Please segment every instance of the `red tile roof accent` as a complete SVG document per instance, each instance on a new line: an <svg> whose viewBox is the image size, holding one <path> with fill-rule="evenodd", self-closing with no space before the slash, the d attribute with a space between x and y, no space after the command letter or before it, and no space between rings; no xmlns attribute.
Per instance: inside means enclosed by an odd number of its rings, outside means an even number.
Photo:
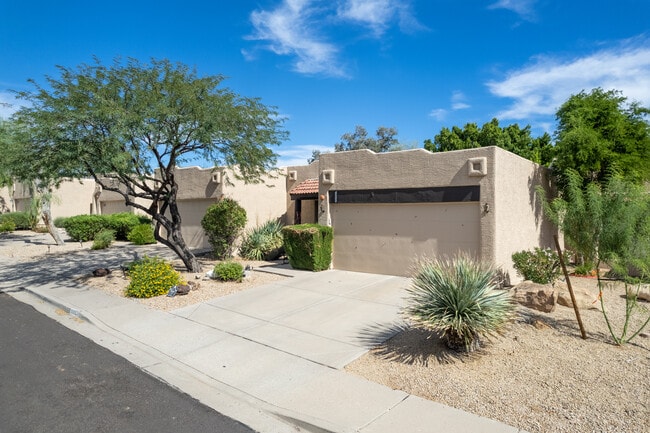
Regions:
<svg viewBox="0 0 650 433"><path fill-rule="evenodd" d="M290 196L299 195L311 195L318 194L319 188L319 180L316 178L310 178L312 179L307 179L294 187L289 191Z"/></svg>

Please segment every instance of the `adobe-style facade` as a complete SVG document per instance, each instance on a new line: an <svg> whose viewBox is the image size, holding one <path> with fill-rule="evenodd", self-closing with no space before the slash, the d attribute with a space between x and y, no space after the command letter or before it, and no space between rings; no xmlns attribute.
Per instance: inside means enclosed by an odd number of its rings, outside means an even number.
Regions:
<svg viewBox="0 0 650 433"><path fill-rule="evenodd" d="M334 229L333 268L396 275L410 275L418 257L448 256L463 252L501 267L508 281L520 281L512 265L511 254L520 250L552 246L555 229L545 218L535 192L537 185L548 187L547 169L496 146L441 153L433 153L420 149L378 154L368 150L321 154L318 164L318 192L316 199L318 222ZM314 167L289 167L295 172L295 181L288 180L288 190L300 188L301 179L313 177Z"/></svg>
<svg viewBox="0 0 650 433"><path fill-rule="evenodd" d="M513 267L511 257L514 252L553 245L554 226L546 220L536 194L537 186L549 188L548 172L545 168L495 146L450 152L434 153L421 149L376 154L366 150L322 154L319 160L309 165L289 167L265 176L263 184L247 184L237 178L231 169L177 168L175 175L179 186L177 199L182 219L182 235L191 249L210 248L200 223L208 207L223 197L233 198L247 211L247 229L272 219L279 219L286 224L317 222L332 227L334 232L333 267L337 269L407 276L412 274L414 263L421 257L449 256L462 252L501 267L507 282L515 283L520 280ZM125 206L120 194L103 190L92 180L64 182L54 195L59 198L52 205L52 217L94 213L107 214L134 210ZM26 210L29 205L29 193L24 187L0 188L0 208L5 211Z"/></svg>

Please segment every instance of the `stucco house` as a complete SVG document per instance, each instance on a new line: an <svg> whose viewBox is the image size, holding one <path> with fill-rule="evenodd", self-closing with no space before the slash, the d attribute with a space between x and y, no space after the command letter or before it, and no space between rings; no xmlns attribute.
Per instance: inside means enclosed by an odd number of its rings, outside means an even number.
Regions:
<svg viewBox="0 0 650 433"><path fill-rule="evenodd" d="M367 150L321 154L319 161L308 166L288 168L287 189L294 210L292 222L296 220L296 207L301 206L300 218L305 222L305 200L316 206L317 221L321 224L332 226L334 232L333 267L338 269L396 275L410 275L416 258L426 256L452 255L461 251L501 267L505 278L512 282L520 281L513 267L511 257L513 252L536 247L551 247L556 229L544 216L535 192L537 185L549 188L547 169L495 146L440 153L434 153L421 149L377 154ZM316 195L313 181L318 178Z"/></svg>
<svg viewBox="0 0 650 433"><path fill-rule="evenodd" d="M538 186L549 188L548 169L495 146L439 153L419 149L377 154L369 150L363 150L322 154L319 160L305 166L292 166L264 176L263 183L247 184L237 178L231 169L190 167L177 169L175 175L179 186L177 199L182 219L182 234L190 248L201 249L210 247L200 223L208 207L223 197L234 198L247 212L249 229L276 217L286 224L317 222L334 229L333 268L338 269L406 276L411 274L414 263L419 257L449 255L462 251L500 267L506 279L513 283L520 281L513 267L511 256L516 251L553 246L553 236L558 231L544 216L535 191ZM51 207L53 217L98 213L107 214L135 210L125 206L120 194L103 190L92 180L64 182L55 194L60 200ZM24 210L29 206L29 192L23 186L0 190L0 205L11 211Z"/></svg>

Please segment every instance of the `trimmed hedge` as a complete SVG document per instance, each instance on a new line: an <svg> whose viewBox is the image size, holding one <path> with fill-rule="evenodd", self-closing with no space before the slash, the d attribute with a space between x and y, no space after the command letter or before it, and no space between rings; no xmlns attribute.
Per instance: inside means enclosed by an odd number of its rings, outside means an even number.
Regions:
<svg viewBox="0 0 650 433"><path fill-rule="evenodd" d="M127 237L129 241L137 245L155 244L157 242L154 235L154 230L151 224L147 223L138 225L132 229L129 233Z"/></svg>
<svg viewBox="0 0 650 433"><path fill-rule="evenodd" d="M208 238L208 240L213 249L213 253L214 257L220 260L226 259L232 257L235 241L246 224L247 216L245 209L240 206L235 200L228 198L224 198L209 207L201 221L201 225Z"/></svg>
<svg viewBox="0 0 650 433"><path fill-rule="evenodd" d="M218 279L224 281L233 281L240 282L242 281L243 273L244 269L242 265L237 262L227 261L219 263L214 267L213 272L213 276Z"/></svg>
<svg viewBox="0 0 650 433"><path fill-rule="evenodd" d="M142 224L150 224L151 221L147 218L127 212L107 215L80 215L62 219L57 219L56 223L61 225L73 241L84 242L93 240L96 234L103 230L111 230L115 232L115 240L127 241L129 233L136 227Z"/></svg>
<svg viewBox="0 0 650 433"><path fill-rule="evenodd" d="M296 269L302 269L315 271L319 271L328 269L331 262L333 237L333 231L331 227L314 224L302 224L300 225L287 226L282 229L285 250L291 266Z"/></svg>
<svg viewBox="0 0 650 433"><path fill-rule="evenodd" d="M31 226L29 214L26 212L7 212L9 213L0 214L0 224L10 221L15 225L15 230L27 230L31 229Z"/></svg>

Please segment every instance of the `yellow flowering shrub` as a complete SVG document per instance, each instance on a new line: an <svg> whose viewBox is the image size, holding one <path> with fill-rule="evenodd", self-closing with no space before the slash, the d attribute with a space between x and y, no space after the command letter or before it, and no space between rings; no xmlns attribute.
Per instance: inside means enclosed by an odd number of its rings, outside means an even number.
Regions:
<svg viewBox="0 0 650 433"><path fill-rule="evenodd" d="M136 262L131 265L128 272L131 281L126 290L126 295L130 297L144 298L148 298L161 295L167 293L171 287L184 283L179 272L175 271L171 265L160 258L156 257L149 257L145 256L142 260Z"/></svg>

